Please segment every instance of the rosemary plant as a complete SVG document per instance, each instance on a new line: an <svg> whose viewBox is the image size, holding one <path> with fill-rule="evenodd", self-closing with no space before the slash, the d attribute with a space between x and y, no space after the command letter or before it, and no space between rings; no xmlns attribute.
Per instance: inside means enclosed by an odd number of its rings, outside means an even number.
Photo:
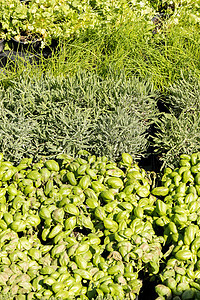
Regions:
<svg viewBox="0 0 200 300"><path fill-rule="evenodd" d="M200 80L191 73L189 73L187 79L184 75L181 80L179 80L177 84L174 84L167 88L167 92L168 96L166 100L165 101L167 105L173 109L174 113L178 116L181 112L183 110L194 112L200 110Z"/></svg>
<svg viewBox="0 0 200 300"><path fill-rule="evenodd" d="M200 111L191 111L183 110L178 117L172 113L170 114L164 113L160 119L156 121L156 125L155 126L156 132L153 138L153 143L154 151L158 154L160 159L163 163L162 167L168 166L173 167L177 166L178 162L178 158L182 153L191 154L200 150Z"/></svg>
<svg viewBox="0 0 200 300"><path fill-rule="evenodd" d="M95 74L83 71L79 71L75 76L57 77L47 75L28 77L24 74L17 78L10 81L5 87L2 83L0 90L1 95L0 100L0 151L4 153L5 158L15 161L19 161L25 156L33 156L37 158L42 156L53 157L61 153L67 153L71 155L82 149L107 156L116 161L122 152L129 152L136 159L147 154L149 126L157 113L156 100L156 95L152 84L147 80L142 81L133 77L126 79L124 72L118 73L111 72L106 80Z"/></svg>

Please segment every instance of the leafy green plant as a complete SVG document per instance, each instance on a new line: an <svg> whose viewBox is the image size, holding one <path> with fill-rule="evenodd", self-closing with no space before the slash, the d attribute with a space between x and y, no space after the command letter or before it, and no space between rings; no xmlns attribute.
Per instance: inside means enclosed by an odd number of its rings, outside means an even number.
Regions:
<svg viewBox="0 0 200 300"><path fill-rule="evenodd" d="M121 154L128 151L136 161L142 156L146 155L148 144L147 129L150 127L142 121L137 115L136 113L130 113L125 109L119 106L112 111L103 112L98 119L93 142L95 151L97 153L100 155L107 155L111 159L118 160Z"/></svg>
<svg viewBox="0 0 200 300"><path fill-rule="evenodd" d="M85 149L90 151L100 153L116 160L122 152L128 151L137 159L144 155L147 155L148 139L147 135L152 121L157 113L156 100L156 93L154 92L153 85L148 81L140 81L134 77L127 79L123 73L115 74L110 73L110 77L104 79L97 75L83 71L73 76L67 76L63 78L46 75L31 78L26 75L22 75L17 79L13 79L7 83L7 87L1 86L1 122L0 126L1 138L1 150L4 154L6 158L11 158L17 161L23 157L33 155L36 157L45 156L52 157L60 153L67 153L72 155L80 149Z"/></svg>
<svg viewBox="0 0 200 300"><path fill-rule="evenodd" d="M70 2L60 1L46 1L42 0L34 1L30 1L27 3L21 3L20 0L10 0L10 3L6 6L2 6L4 15L6 16L7 9L11 4L12 9L9 12L9 17L7 20L7 26L11 36L15 36L19 41L22 34L42 38L42 49L46 44L51 45L53 40L58 40L65 41L80 36L83 32L97 30L98 27L107 29L111 26L119 27L124 20L124 15L131 19L135 13L130 7L126 1L117 1L114 3L111 1L96 1L95 5L86 1L74 1ZM149 8L148 12L150 13L153 11Z"/></svg>
<svg viewBox="0 0 200 300"><path fill-rule="evenodd" d="M166 93L167 91L167 96L165 100L165 104L169 105L169 106L177 116L181 113L182 110L193 112L198 111L200 110L200 83L199 79L194 76L193 74L189 74L188 79L183 76L181 80L167 88Z"/></svg>
<svg viewBox="0 0 200 300"><path fill-rule="evenodd" d="M94 32L82 33L79 37L64 45L63 51L52 57L45 66L49 70L53 70L54 74L75 74L79 69L83 69L96 72L102 77L108 77L111 68L119 71L123 69L127 77L134 75L142 79L150 76L155 87L159 87L163 92L170 83L174 83L182 77L182 70L186 75L190 70L197 78L199 75L200 65L198 60L199 54L199 30L197 30L196 25L190 25L184 21L179 24L169 25L166 32L152 36L152 32L154 27L153 23L137 16L130 22L126 21L118 28L113 27L109 29L99 29Z"/></svg>
<svg viewBox="0 0 200 300"><path fill-rule="evenodd" d="M17 36L19 36L21 32L26 32L27 30L27 12L28 10L26 5L18 0L9 0L7 1L1 1L0 6L1 14L0 19L1 29L4 34L4 38L8 40L12 37Z"/></svg>
<svg viewBox="0 0 200 300"><path fill-rule="evenodd" d="M127 78L124 71L117 72L113 69L110 69L109 74L105 79L97 74L81 70L73 76L67 74L60 85L62 92L66 94L66 98L70 98L74 103L78 104L82 107L88 107L92 108L95 107L108 110L114 110L116 106L122 107L133 113L140 115L140 117L147 120L152 118L158 110L157 109L157 98L158 96L150 79L141 80L134 76Z"/></svg>
<svg viewBox="0 0 200 300"><path fill-rule="evenodd" d="M186 0L182 1L178 0L159 0L153 1L155 0L149 0L149 4L158 12L164 15L165 19L171 19L170 22L174 22L176 23L180 17L180 15L184 15L186 21L192 24L199 24L200 22L200 13L199 15L200 4L198 1Z"/></svg>
<svg viewBox="0 0 200 300"><path fill-rule="evenodd" d="M44 40L43 47L46 43L50 44L52 39L61 37L60 42L65 38L62 44L62 48L46 60L41 60L39 68L32 68L31 72L35 74L45 71L55 76L65 76L68 74L76 74L79 69L91 71L98 74L105 79L109 74L111 68L119 71L123 69L126 77L130 77L134 75L142 79L150 76L155 87L159 87L163 91L165 91L166 86L179 80L182 75L182 70L187 75L188 71L192 71L195 77L199 76L200 65L199 58L199 46L200 32L197 24L186 22L183 10L177 18L175 15L166 20L160 33L156 34L151 34L155 27L151 20L156 13L146 1L136 1L128 2L128 7L123 3L123 8L125 13L122 14L120 9L110 9L117 16L121 16L117 19L108 14L106 19L101 18L101 6L103 10L103 1L93 1L89 11L93 13L92 16L98 20L95 26L93 21L85 23L75 18L81 18L84 14L84 7L78 0L69 10L65 11L62 1L57 1L31 1L29 4L35 12L28 19L33 23L33 28L29 27L31 31L38 30L37 34ZM74 22L71 17L64 18L71 10L76 12ZM21 72L27 72L27 67L22 67L21 70L17 69L16 76ZM75 25L79 23L82 24L81 30ZM106 5L112 6L110 1L106 1ZM120 3L117 1L112 5L116 6ZM45 12L49 17L44 18ZM56 14L52 14L52 6L55 13ZM33 21L37 19L37 26ZM80 14L76 13L79 8ZM54 31L57 35L52 35Z"/></svg>
<svg viewBox="0 0 200 300"><path fill-rule="evenodd" d="M172 112L170 114L166 113L161 116L155 123L155 134L153 137L153 142L154 152L158 155L161 162L163 162L162 168L166 166L172 167L176 166L179 156L184 153L186 154L190 154L194 152L198 152L200 149L200 115L199 111L191 111L183 110L178 117Z"/></svg>

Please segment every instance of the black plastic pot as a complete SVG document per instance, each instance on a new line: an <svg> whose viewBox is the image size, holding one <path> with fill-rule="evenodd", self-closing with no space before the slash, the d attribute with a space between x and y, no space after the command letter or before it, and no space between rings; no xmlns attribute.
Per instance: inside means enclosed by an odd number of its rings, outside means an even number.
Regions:
<svg viewBox="0 0 200 300"><path fill-rule="evenodd" d="M24 52L28 51L33 52L38 52L40 48L41 44L41 41L36 39L36 40L24 42L25 41L17 41L16 39L12 38L11 39L8 43L11 49L12 50L16 52Z"/></svg>
<svg viewBox="0 0 200 300"><path fill-rule="evenodd" d="M1 52L0 55L0 68L4 68L6 66L7 62L7 57L5 53L6 52Z"/></svg>
<svg viewBox="0 0 200 300"><path fill-rule="evenodd" d="M27 4L31 1L29 0L21 0L19 1L23 3L23 1L26 5Z"/></svg>
<svg viewBox="0 0 200 300"><path fill-rule="evenodd" d="M5 44L5 40L3 39L1 40L0 41L0 53L3 52Z"/></svg>
<svg viewBox="0 0 200 300"><path fill-rule="evenodd" d="M52 40L51 45L47 46L45 46L42 50L42 55L46 58L50 57L52 56L52 52L56 51L58 48L59 43L58 40Z"/></svg>
<svg viewBox="0 0 200 300"><path fill-rule="evenodd" d="M19 63L23 63L25 66L29 64L31 64L33 65L38 63L40 58L39 56L29 52L28 53L12 51L5 51L2 53L0 53L0 68L4 68L5 66L15 64L17 67Z"/></svg>

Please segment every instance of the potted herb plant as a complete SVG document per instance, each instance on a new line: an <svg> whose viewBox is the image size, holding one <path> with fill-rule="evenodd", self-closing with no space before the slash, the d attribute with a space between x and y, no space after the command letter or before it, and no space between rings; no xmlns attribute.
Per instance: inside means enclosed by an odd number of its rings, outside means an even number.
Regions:
<svg viewBox="0 0 200 300"><path fill-rule="evenodd" d="M7 6L4 1L0 1L0 12L1 10L0 19L0 51L1 53L4 49L5 43L7 38L9 25L9 18L10 14L9 7L5 7Z"/></svg>
<svg viewBox="0 0 200 300"><path fill-rule="evenodd" d="M28 7L25 2L21 2L20 0L14 0L13 4L14 8L10 17L10 28L11 40L10 44L11 48L15 51L33 50L37 50L39 46L40 48L41 39L32 29L29 23L29 11Z"/></svg>
<svg viewBox="0 0 200 300"><path fill-rule="evenodd" d="M1 38L1 32L5 41L6 39L9 45L12 50L17 51L22 51L28 49L37 49L40 45L42 38L33 30L32 32L32 27L30 26L29 21L28 7L26 3L19 0L9 0L5 1L0 1L0 8L1 12L0 17L0 40Z"/></svg>

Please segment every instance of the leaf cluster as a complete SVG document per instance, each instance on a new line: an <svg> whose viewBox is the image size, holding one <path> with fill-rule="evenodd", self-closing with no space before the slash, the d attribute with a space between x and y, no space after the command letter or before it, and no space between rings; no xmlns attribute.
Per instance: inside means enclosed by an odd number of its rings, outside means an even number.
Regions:
<svg viewBox="0 0 200 300"><path fill-rule="evenodd" d="M166 88L166 93L163 102L170 113L163 113L160 118L155 121L155 133L153 137L153 145L155 153L157 153L164 166L169 166L173 167L177 165L179 156L184 153L191 154L194 152L199 151L200 147L200 81L190 72L187 77L182 74L182 79Z"/></svg>
<svg viewBox="0 0 200 300"><path fill-rule="evenodd" d="M19 40L21 35L27 35L33 38L38 38L42 40L42 49L46 45L51 45L53 40L67 41L79 37L86 32L87 34L100 31L109 32L113 27L119 30L122 25L128 22L134 23L136 19L141 19L148 23L148 34L150 34L154 26L152 20L157 11L165 11L170 17L163 19L166 28L177 23L186 13L188 22L192 24L199 24L200 17L198 12L199 8L199 3L193 4L189 0L179 6L179 1L157 1L145 0L141 1L137 0L136 1L118 0L114 1L106 0L87 1L79 0L75 1L43 0L31 1L10 0L8 1L1 1L0 6L1 11L0 22L0 34L8 40L13 37Z"/></svg>
<svg viewBox="0 0 200 300"><path fill-rule="evenodd" d="M178 116L184 109L187 112L191 112L200 111L200 82L199 78L195 77L193 74L189 73L187 78L184 76L181 77L183 78L176 83L176 84L171 85L166 89L167 93L167 96L165 100L165 104Z"/></svg>
<svg viewBox="0 0 200 300"><path fill-rule="evenodd" d="M1 12L0 17L0 38L6 39L10 39L11 37L16 35L19 34L19 31L24 31L26 30L27 16L27 8L25 4L20 2L19 0L9 0L7 1L0 1L0 8Z"/></svg>
<svg viewBox="0 0 200 300"><path fill-rule="evenodd" d="M37 0L24 1L16 0L11 0L7 1L1 1L0 5L1 13L0 22L2 34L8 41L12 36L19 40L21 35L29 35L35 38L41 38L43 48L46 44L51 45L52 40L60 40L65 41L75 37L79 36L84 32L89 30L93 31L100 27L109 28L110 24L118 28L123 20L127 18L132 19L135 13L128 4L126 0L120 1L118 0L113 3L113 1L100 1L91 2L79 0L75 1L63 1L55 0L51 1ZM152 14L152 10L150 7L148 12Z"/></svg>
<svg viewBox="0 0 200 300"><path fill-rule="evenodd" d="M183 110L178 117L173 112L169 113L164 113L161 118L156 121L155 126L156 133L153 137L153 144L155 153L158 154L159 158L163 163L162 168L167 166L172 167L177 166L178 162L178 157L183 153L191 155L191 154L200 150L200 111L191 111Z"/></svg>
<svg viewBox="0 0 200 300"><path fill-rule="evenodd" d="M62 153L73 155L82 149L107 156L115 160L124 152L129 152L136 160L147 153L149 128L153 118L157 112L156 101L156 95L150 82L138 80L134 77L126 80L124 74L113 74L105 80L95 74L81 71L73 77L57 78L46 75L39 77L29 78L25 75L21 75L18 79L11 81L6 87L1 84L0 95L0 149L6 158L14 161L18 161L25 157L33 156L38 159L43 156L52 157Z"/></svg>
<svg viewBox="0 0 200 300"><path fill-rule="evenodd" d="M48 1L41 0L39 1L27 1L34 12L25 20L33 23L36 18L38 23L34 25L38 30L38 34L47 42L49 35L50 39L63 35L65 39L58 51L49 59L42 62L42 66L48 69L56 76L62 74L64 77L67 73L74 74L80 69L78 68L97 72L104 77L108 75L110 71L110 67L120 70L124 69L127 76L135 75L143 79L150 76L156 87L163 89L172 82L176 82L181 76L182 69L187 73L189 70L193 71L198 78L200 69L199 52L199 48L200 32L198 24L191 24L185 21L183 10L180 16L175 15L164 21L165 24L160 32L156 34L152 33L155 28L152 18L155 14L154 10L147 12L150 5L147 0L142 1L120 1L121 5L127 2L130 14L124 13L120 15L118 9L114 9L120 3L117 1L90 1L90 6L95 16L96 13L100 17L104 2L106 7L110 5L115 13L120 17L113 21L109 21L109 11L106 20L101 19L103 26L90 26L88 22L80 28L73 25L72 18L63 17L66 12L63 5L66 1L60 1L56 0ZM76 11L76 17L80 18L84 9L84 1L72 1L70 8ZM70 39L67 31L75 30ZM55 19L49 17L53 10ZM66 26L64 31L64 22L64 18L66 21ZM77 19L78 24L80 25L82 21ZM0 18L7 15L2 13ZM8 0L11 2L20 0ZM64 10L63 14L59 10ZM73 27L69 30L69 25ZM178 17L178 23L175 21ZM30 31L34 30L29 27ZM183 8L185 1L181 7ZM77 27L77 35L75 32ZM25 68L24 72L28 72Z"/></svg>

